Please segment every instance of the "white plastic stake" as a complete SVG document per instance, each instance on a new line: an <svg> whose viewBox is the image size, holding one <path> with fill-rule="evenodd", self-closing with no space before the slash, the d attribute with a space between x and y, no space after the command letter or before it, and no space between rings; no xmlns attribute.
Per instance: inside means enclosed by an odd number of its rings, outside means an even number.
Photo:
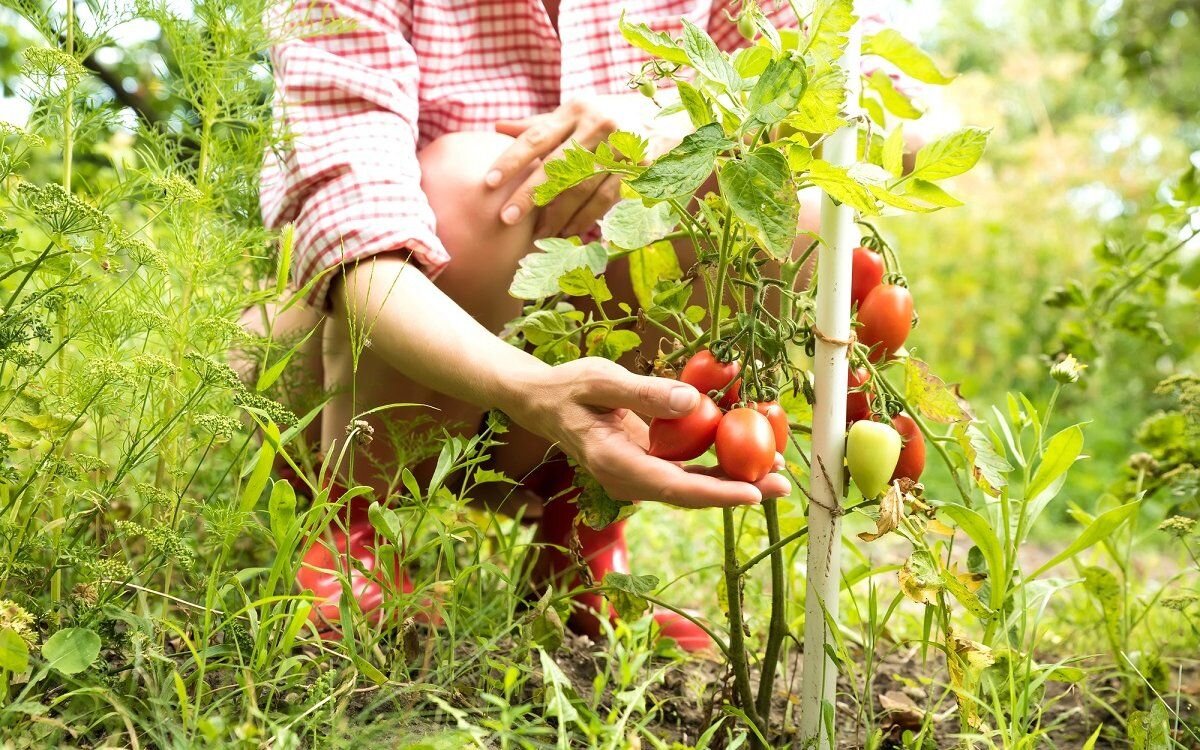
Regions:
<svg viewBox="0 0 1200 750"><path fill-rule="evenodd" d="M844 484L845 423L849 348L845 344L826 341L844 342L850 338L850 298L852 251L858 240L852 207L836 204L826 195L822 198L821 233L826 244L821 248L818 260L816 325L822 335L816 341L814 362L815 390L812 441L811 497L808 518L807 584L801 714L801 747L823 750L835 747L835 736L824 720L824 706L834 706L837 671L834 663L827 655L825 646L831 642L830 623L837 623L841 548L841 516L829 509L839 508ZM849 41L839 64L847 74L846 113L859 112L861 31L857 22L849 33ZM846 168L857 161L857 120L833 133L824 145L824 160Z"/></svg>

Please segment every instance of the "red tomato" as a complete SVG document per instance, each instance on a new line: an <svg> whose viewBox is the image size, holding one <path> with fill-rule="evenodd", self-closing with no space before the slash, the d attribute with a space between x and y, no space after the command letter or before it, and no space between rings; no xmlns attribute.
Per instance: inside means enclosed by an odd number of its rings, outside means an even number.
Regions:
<svg viewBox="0 0 1200 750"><path fill-rule="evenodd" d="M702 394L699 404L687 415L674 419L652 418L649 428L649 455L672 461L684 461L693 459L701 455L713 444L722 415L721 411L710 397Z"/></svg>
<svg viewBox="0 0 1200 750"><path fill-rule="evenodd" d="M916 423L912 418L904 414L897 414L892 421L892 425L901 436L903 443L899 458L895 469L889 482L893 482L900 478L907 478L918 482L925 467L926 459L926 447L924 437Z"/></svg>
<svg viewBox="0 0 1200 750"><path fill-rule="evenodd" d="M912 296L907 288L885 283L873 289L866 297L858 311L858 319L861 324L857 334L858 340L871 348L871 361L876 362L890 357L904 344L911 329L914 308Z"/></svg>
<svg viewBox="0 0 1200 750"><path fill-rule="evenodd" d="M757 482L766 476L773 468L776 452L776 439L772 426L767 417L752 409L743 407L731 410L721 419L716 436L716 450L719 466L729 478L747 482Z"/></svg>
<svg viewBox="0 0 1200 750"><path fill-rule="evenodd" d="M748 405L759 413L766 417L774 433L776 449L780 453L784 452L787 445L790 430L786 411L775 401L768 402L752 402Z"/></svg>
<svg viewBox="0 0 1200 750"><path fill-rule="evenodd" d="M709 349L703 349L692 356L683 369L680 375L680 380L691 385L701 392L706 394L712 391L720 391L730 386L719 402L721 406L727 408L738 402L740 398L740 362L720 363Z"/></svg>
<svg viewBox="0 0 1200 750"><path fill-rule="evenodd" d="M858 247L853 250L852 267L851 298L852 306L861 306L867 294L882 283L885 267L883 256L875 251L865 247Z"/></svg>
<svg viewBox="0 0 1200 750"><path fill-rule="evenodd" d="M871 415L870 404L870 388L863 388L870 379L870 372L865 368L858 368L848 371L848 387L846 411L847 425L851 424L856 421L869 419Z"/></svg>

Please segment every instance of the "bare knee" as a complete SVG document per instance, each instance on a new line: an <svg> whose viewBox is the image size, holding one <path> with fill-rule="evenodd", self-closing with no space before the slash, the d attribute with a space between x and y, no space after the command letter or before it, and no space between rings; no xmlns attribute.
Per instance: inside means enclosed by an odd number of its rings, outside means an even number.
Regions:
<svg viewBox="0 0 1200 750"><path fill-rule="evenodd" d="M492 132L460 132L445 135L426 146L418 155L422 173L422 188L436 216L439 236L444 242L461 239L486 238L494 239L498 233L515 238L524 238L532 227L532 216L516 226L503 225L498 216L506 200L538 165L533 165L522 175L506 184L493 188L485 185L485 177L494 162L515 140L509 136Z"/></svg>
<svg viewBox="0 0 1200 750"><path fill-rule="evenodd" d="M520 259L532 249L532 233L536 216L532 213L515 225L506 225L499 220L500 211L509 197L540 164L532 165L526 173L497 188L488 187L483 180L496 159L513 141L512 137L492 132L464 132L445 135L426 146L418 156L422 172L422 188L435 214L438 236L451 256L451 263L438 279L438 285L486 327L496 330L519 311L507 294L507 289Z"/></svg>

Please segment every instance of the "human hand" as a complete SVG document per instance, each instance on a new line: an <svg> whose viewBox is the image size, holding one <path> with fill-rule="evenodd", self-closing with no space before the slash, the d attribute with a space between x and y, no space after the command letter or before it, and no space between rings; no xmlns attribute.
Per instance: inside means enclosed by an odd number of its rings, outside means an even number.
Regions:
<svg viewBox="0 0 1200 750"><path fill-rule="evenodd" d="M513 391L522 394L517 404L507 407L511 417L529 430L558 444L605 488L615 499L635 501L654 500L685 508L726 507L758 504L762 499L785 496L792 490L789 481L779 473L772 473L754 484L728 479L716 467L686 466L647 455L648 427L638 413L651 417L677 418L690 412L699 404L699 393L692 386L668 379L635 375L614 363L600 358L585 358L553 367L540 369ZM775 472L783 468L782 456L776 456Z"/></svg>
<svg viewBox="0 0 1200 750"><path fill-rule="evenodd" d="M518 120L499 121L496 125L496 131L515 137L515 141L497 160L485 178L487 187L506 190L510 181L536 165L531 175L513 189L501 208L500 221L510 225L516 224L533 209L532 190L545 180L544 163L561 157L565 148L573 141L588 149L593 149L617 128L615 121L592 104L576 101L562 105L552 112ZM619 200L620 178L614 175L597 175L564 192L539 211L534 230L534 239L581 234L593 225Z"/></svg>

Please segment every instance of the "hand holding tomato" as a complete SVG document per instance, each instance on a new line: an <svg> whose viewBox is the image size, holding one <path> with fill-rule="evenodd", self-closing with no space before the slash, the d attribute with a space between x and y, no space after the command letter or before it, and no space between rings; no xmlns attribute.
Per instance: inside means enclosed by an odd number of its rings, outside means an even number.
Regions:
<svg viewBox="0 0 1200 750"><path fill-rule="evenodd" d="M701 394L692 386L668 379L636 375L605 359L590 357L552 367L541 367L511 377L522 382L506 384L504 391L518 395L516 402L502 405L517 423L556 444L591 474L613 497L623 500L654 500L689 508L755 505L763 499L787 495L791 489L787 478L772 472L755 482L733 481L716 468L684 466L648 454L650 431L639 415L677 420L701 408Z"/></svg>

